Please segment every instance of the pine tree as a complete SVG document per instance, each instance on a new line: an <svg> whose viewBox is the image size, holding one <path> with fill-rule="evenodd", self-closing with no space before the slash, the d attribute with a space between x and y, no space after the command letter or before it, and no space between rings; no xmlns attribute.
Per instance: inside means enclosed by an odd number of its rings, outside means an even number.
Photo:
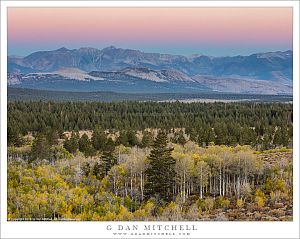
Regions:
<svg viewBox="0 0 300 239"><path fill-rule="evenodd" d="M141 143L141 145L140 146L144 148L146 147L150 147L150 146L153 142L153 137L152 133L148 131L144 131L143 133L143 137Z"/></svg>
<svg viewBox="0 0 300 239"><path fill-rule="evenodd" d="M79 147L78 140L79 142L79 137L78 133L76 133L72 132L72 134L70 138L71 139L66 139L64 142L64 148L69 152L74 154L77 150Z"/></svg>
<svg viewBox="0 0 300 239"><path fill-rule="evenodd" d="M59 134L57 130L53 129L49 129L47 132L46 137L49 144L50 145L57 145L59 141Z"/></svg>
<svg viewBox="0 0 300 239"><path fill-rule="evenodd" d="M46 159L49 157L50 153L50 147L48 141L47 141L45 136L41 134L38 134L36 138L34 140L32 146L31 152L31 156L32 160L42 159Z"/></svg>
<svg viewBox="0 0 300 239"><path fill-rule="evenodd" d="M79 151L84 153L84 155L88 157L89 156L93 156L95 152L94 148L92 146L91 142L88 137L87 134L83 134L81 138L79 140Z"/></svg>
<svg viewBox="0 0 300 239"><path fill-rule="evenodd" d="M103 166L103 162L98 161L96 162L95 163L92 168L92 175L94 175L98 180L102 180L103 179L105 175L104 173L105 173L103 169L104 168Z"/></svg>
<svg viewBox="0 0 300 239"><path fill-rule="evenodd" d="M187 141L185 137L184 138L184 134L183 131L179 131L181 132L178 132L177 144L178 143L182 145L184 145Z"/></svg>
<svg viewBox="0 0 300 239"><path fill-rule="evenodd" d="M280 128L279 127L275 133L274 140L274 142L273 143L278 146L288 146L288 139L289 141L288 131L286 127L282 126Z"/></svg>
<svg viewBox="0 0 300 239"><path fill-rule="evenodd" d="M115 165L117 162L117 160L113 153L114 153L115 146L114 143L111 138L109 138L106 143L105 147L103 151L102 157L103 165L103 171L104 175L108 175L107 174L114 164Z"/></svg>
<svg viewBox="0 0 300 239"><path fill-rule="evenodd" d="M21 147L24 143L24 141L20 135L20 133L18 129L16 128L18 127L8 127L7 130L7 135L8 145L11 146Z"/></svg>
<svg viewBox="0 0 300 239"><path fill-rule="evenodd" d="M175 159L171 155L173 148L168 148L167 145L168 141L167 140L167 133L160 131L157 136L153 144L153 148L150 153L148 159L150 163L149 167L146 172L147 181L145 185L145 193L146 199L153 197L166 202L172 200L172 191L174 182L175 174Z"/></svg>
<svg viewBox="0 0 300 239"><path fill-rule="evenodd" d="M138 140L136 136L135 131L129 130L127 133L128 144L131 146L139 145L138 144Z"/></svg>
<svg viewBox="0 0 300 239"><path fill-rule="evenodd" d="M214 130L217 137L216 138L216 144L221 145L226 145L227 142L228 132L227 128L225 123L224 122L222 123L218 123L214 126Z"/></svg>
<svg viewBox="0 0 300 239"><path fill-rule="evenodd" d="M121 144L127 147L129 146L127 133L125 131L121 131L116 143L119 145L121 145Z"/></svg>
<svg viewBox="0 0 300 239"><path fill-rule="evenodd" d="M103 150L104 147L106 143L107 138L104 132L104 131L99 128L95 129L94 131L91 139L93 147L97 150Z"/></svg>

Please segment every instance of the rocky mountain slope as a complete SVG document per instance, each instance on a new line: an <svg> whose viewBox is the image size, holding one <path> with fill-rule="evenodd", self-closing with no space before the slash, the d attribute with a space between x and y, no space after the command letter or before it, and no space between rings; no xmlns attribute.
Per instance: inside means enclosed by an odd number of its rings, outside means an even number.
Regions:
<svg viewBox="0 0 300 239"><path fill-rule="evenodd" d="M117 90L128 92L133 92L140 89L146 89L150 92L163 90L167 92L190 91L215 91L241 93L274 94L292 94L292 81L293 51L261 53L245 56L223 57L213 57L202 55L194 55L189 57L176 55L153 53L145 53L137 50L117 48L112 46L101 50L93 48L68 49L62 48L52 51L42 51L33 53L25 57L8 57L8 83L13 86L52 89L73 90L78 91L82 87L87 90L114 90L118 82Z"/></svg>

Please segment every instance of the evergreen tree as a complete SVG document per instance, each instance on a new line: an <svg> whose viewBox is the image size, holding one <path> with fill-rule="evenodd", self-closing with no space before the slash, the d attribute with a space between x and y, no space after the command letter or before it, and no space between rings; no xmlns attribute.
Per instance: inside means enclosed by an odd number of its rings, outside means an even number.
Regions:
<svg viewBox="0 0 300 239"><path fill-rule="evenodd" d="M214 143L215 145L216 141L216 138L215 133L211 127L208 127L206 132L206 144L209 145L210 143Z"/></svg>
<svg viewBox="0 0 300 239"><path fill-rule="evenodd" d="M48 159L50 154L50 146L44 135L40 134L38 134L34 140L32 146L31 152L31 156L32 160L43 159Z"/></svg>
<svg viewBox="0 0 300 239"><path fill-rule="evenodd" d="M104 147L106 143L107 138L104 132L104 131L99 128L96 128L94 131L91 139L93 147L97 150L103 150Z"/></svg>
<svg viewBox="0 0 300 239"><path fill-rule="evenodd" d="M85 156L93 156L95 152L94 147L93 149L92 144L87 135L88 134L83 134L81 138L80 138L78 143L79 147L79 151L84 153Z"/></svg>
<svg viewBox="0 0 300 239"><path fill-rule="evenodd" d="M182 130L179 132L178 131L177 143L183 145L187 142L187 141Z"/></svg>
<svg viewBox="0 0 300 239"><path fill-rule="evenodd" d="M128 144L131 146L135 146L139 144L138 140L136 136L135 131L129 130L127 133Z"/></svg>
<svg viewBox="0 0 300 239"><path fill-rule="evenodd" d="M187 142L184 136L184 134L182 130L174 132L174 136L171 138L171 142L183 145Z"/></svg>
<svg viewBox="0 0 300 239"><path fill-rule="evenodd" d="M226 145L228 140L228 131L225 123L216 123L214 127L214 131L216 135L216 144L221 145Z"/></svg>
<svg viewBox="0 0 300 239"><path fill-rule="evenodd" d="M147 200L151 197L156 197L154 198L160 199L166 202L172 200L172 191L174 182L175 174L175 159L171 155L173 148L168 148L167 145L168 141L167 140L167 135L164 131L160 131L157 136L153 144L153 148L148 159L150 163L149 167L146 172L147 181L145 185L145 193Z"/></svg>
<svg viewBox="0 0 300 239"><path fill-rule="evenodd" d="M287 128L283 126L279 127L275 133L274 140L274 142L273 143L278 146L288 146L289 142L289 137Z"/></svg>
<svg viewBox="0 0 300 239"><path fill-rule="evenodd" d="M93 166L92 171L92 175L94 175L98 180L102 180L105 175L105 173L103 169L103 164L99 161L97 161Z"/></svg>
<svg viewBox="0 0 300 239"><path fill-rule="evenodd" d="M153 135L152 133L148 131L144 131L143 133L143 137L141 143L141 147L145 148L146 147L150 147L150 146L153 142Z"/></svg>
<svg viewBox="0 0 300 239"><path fill-rule="evenodd" d="M106 143L105 147L103 151L102 158L101 156L103 163L103 171L104 175L108 175L107 174L112 167L113 166L117 163L117 160L115 156L114 155L114 151L115 147L114 143L111 138L109 138Z"/></svg>
<svg viewBox="0 0 300 239"><path fill-rule="evenodd" d="M116 145L121 145L121 144L127 147L129 146L127 134L125 131L120 131L120 134L118 138L116 143L118 144Z"/></svg>
<svg viewBox="0 0 300 239"><path fill-rule="evenodd" d="M16 127L8 127L7 130L7 135L8 145L11 146L21 147L24 143L24 141L19 132L18 128Z"/></svg>
<svg viewBox="0 0 300 239"><path fill-rule="evenodd" d="M245 127L241 128L239 140L239 144L242 145L253 145L255 143L256 139L256 134L254 130L249 128L250 127Z"/></svg>
<svg viewBox="0 0 300 239"><path fill-rule="evenodd" d="M72 132L72 134L70 138L71 139L66 139L64 142L64 148L69 152L73 154L77 151L79 147L79 142L78 144L79 138L79 137L78 133Z"/></svg>
<svg viewBox="0 0 300 239"><path fill-rule="evenodd" d="M48 140L49 145L57 145L58 143L59 138L59 134L57 130L53 129L49 129L46 134L47 142Z"/></svg>

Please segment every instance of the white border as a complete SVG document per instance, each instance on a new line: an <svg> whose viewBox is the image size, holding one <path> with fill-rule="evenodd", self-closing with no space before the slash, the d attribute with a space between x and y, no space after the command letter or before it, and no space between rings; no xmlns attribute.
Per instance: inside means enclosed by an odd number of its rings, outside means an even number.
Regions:
<svg viewBox="0 0 300 239"><path fill-rule="evenodd" d="M294 215L293 222L173 222L169 223L163 222L151 222L151 224L180 224L197 225L197 231L191 234L188 238L240 238L244 237L249 238L299 238L299 1L293 1L223 1L127 1L105 1L101 2L87 1L1 1L1 60L1 92L1 203L1 238L106 238L117 238L123 236L113 236L111 232L106 230L106 226L110 224L115 225L119 223L103 222L7 222L7 158L7 65L7 15L6 13L7 7L293 7L294 12L293 40L294 44L293 48L294 60L293 76L294 80L293 84L294 118L294 191ZM147 222L122 222L122 225L129 225L133 223L141 225L147 224ZM156 236L125 236L128 238L152 238ZM180 238L177 236L158 236L162 238Z"/></svg>

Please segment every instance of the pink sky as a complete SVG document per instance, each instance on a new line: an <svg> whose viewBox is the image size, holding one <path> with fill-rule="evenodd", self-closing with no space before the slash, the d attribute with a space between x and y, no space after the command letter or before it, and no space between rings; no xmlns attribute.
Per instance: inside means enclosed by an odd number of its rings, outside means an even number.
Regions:
<svg viewBox="0 0 300 239"><path fill-rule="evenodd" d="M249 50L270 49L279 50L292 48L292 8L9 8L8 13L8 30L9 52L14 54L34 51L39 49L45 50L63 46L71 48L76 48L82 46L92 46L100 48L110 45L143 49L147 51L155 50L178 51L179 47L183 53L185 45L187 52L202 50L217 49L226 53L225 49L232 49L236 48Z"/></svg>

